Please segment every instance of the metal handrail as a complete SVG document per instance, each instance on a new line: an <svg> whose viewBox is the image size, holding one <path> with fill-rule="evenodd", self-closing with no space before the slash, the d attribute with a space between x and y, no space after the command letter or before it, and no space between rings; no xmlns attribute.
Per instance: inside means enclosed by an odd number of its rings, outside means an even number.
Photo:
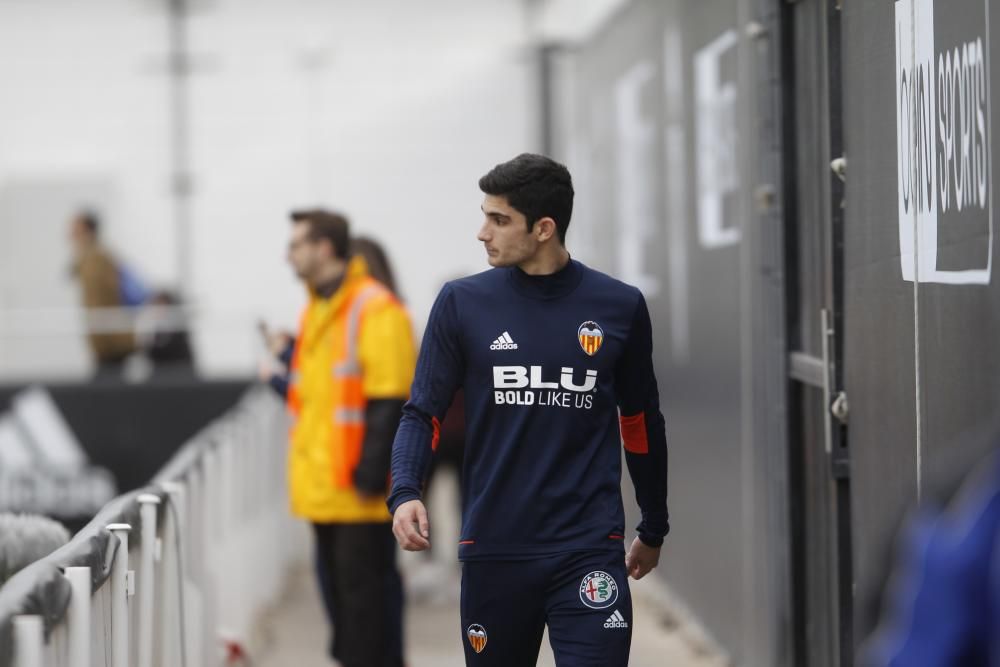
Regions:
<svg viewBox="0 0 1000 667"><path fill-rule="evenodd" d="M217 642L224 626L227 638L246 642L255 612L278 594L286 566L301 557L302 540L295 540L296 527L287 513L283 475L274 475L284 464L283 438L287 427L282 406L264 387L254 387L234 407L187 442L158 473L150 485L114 499L64 547L19 572L0 589L0 667L87 666L94 664L147 667L212 665L218 661Z"/></svg>
<svg viewBox="0 0 1000 667"><path fill-rule="evenodd" d="M0 310L0 336L62 335L68 332L70 322L74 326L73 333L77 333L81 327L85 333L98 334L131 333L153 325L158 332L188 331L194 323L210 318L216 322L228 323L234 327L244 327L257 319L247 311L208 309L202 306L149 304L134 307L66 308L10 308Z"/></svg>

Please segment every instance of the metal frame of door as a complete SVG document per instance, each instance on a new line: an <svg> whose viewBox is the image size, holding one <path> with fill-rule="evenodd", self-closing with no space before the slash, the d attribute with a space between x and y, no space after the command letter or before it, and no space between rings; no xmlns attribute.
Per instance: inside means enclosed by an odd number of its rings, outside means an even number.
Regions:
<svg viewBox="0 0 1000 667"><path fill-rule="evenodd" d="M844 181L840 15L840 0L790 0L783 8L783 78L785 82L785 158L786 258L788 269L787 298L789 357L789 458L792 583L792 634L794 665L853 665L852 611L853 601L849 458L847 435L848 402L843 388L843 267ZM817 142L814 151L802 150L803 142ZM812 248L813 264L802 248ZM811 66L811 80L801 70Z"/></svg>

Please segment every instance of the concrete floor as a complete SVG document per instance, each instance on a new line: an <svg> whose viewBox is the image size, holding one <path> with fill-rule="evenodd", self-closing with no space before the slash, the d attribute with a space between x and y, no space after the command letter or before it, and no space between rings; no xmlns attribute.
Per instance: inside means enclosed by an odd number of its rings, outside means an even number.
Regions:
<svg viewBox="0 0 1000 667"><path fill-rule="evenodd" d="M463 650L457 631L459 578L457 567L450 564L429 566L425 563L403 562L409 596L407 615L407 667L464 667ZM292 573L284 598L260 619L257 634L250 643L254 665L261 667L329 667L335 663L325 656L327 629L311 569L303 566ZM664 593L650 577L638 582L631 581L634 603L634 620L631 666L636 667L724 667L728 662L699 639L698 630L689 624L677 621L667 605L662 604ZM554 667L554 660L546 638L537 665L544 667Z"/></svg>

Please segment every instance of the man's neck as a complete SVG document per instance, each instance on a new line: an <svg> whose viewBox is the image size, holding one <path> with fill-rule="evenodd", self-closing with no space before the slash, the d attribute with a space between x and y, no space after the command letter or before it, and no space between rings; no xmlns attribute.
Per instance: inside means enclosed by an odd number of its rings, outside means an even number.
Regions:
<svg viewBox="0 0 1000 667"><path fill-rule="evenodd" d="M312 289L319 295L324 298L330 298L342 282L346 271L346 263L338 261L324 266L317 274L311 282Z"/></svg>
<svg viewBox="0 0 1000 667"><path fill-rule="evenodd" d="M557 272L566 266L570 259L569 253L561 244L550 249L544 248L530 258L517 265L525 274L532 275L550 275Z"/></svg>
<svg viewBox="0 0 1000 667"><path fill-rule="evenodd" d="M99 245L96 241L86 241L78 244L75 248L75 255L82 256L92 253L98 249Z"/></svg>

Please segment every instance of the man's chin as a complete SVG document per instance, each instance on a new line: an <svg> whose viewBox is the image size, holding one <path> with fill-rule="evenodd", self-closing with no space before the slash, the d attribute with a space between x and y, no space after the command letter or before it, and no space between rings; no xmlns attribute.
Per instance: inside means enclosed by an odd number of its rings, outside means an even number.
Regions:
<svg viewBox="0 0 1000 667"><path fill-rule="evenodd" d="M502 260L499 255L491 255L487 254L487 260L489 265L495 268L502 268L506 267L510 265L510 263Z"/></svg>

